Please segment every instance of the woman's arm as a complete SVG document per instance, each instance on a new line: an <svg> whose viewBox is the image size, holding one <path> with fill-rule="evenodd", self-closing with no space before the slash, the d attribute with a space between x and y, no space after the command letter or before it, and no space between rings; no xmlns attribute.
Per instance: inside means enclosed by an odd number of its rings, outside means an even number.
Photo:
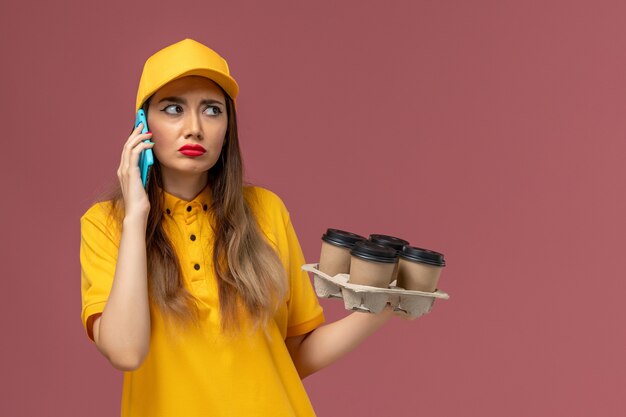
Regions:
<svg viewBox="0 0 626 417"><path fill-rule="evenodd" d="M326 325L321 326L305 335L286 338L286 344L296 367L301 379L331 364L353 350L392 318L393 314L392 307L388 305L381 313L377 314L355 312L342 319Z"/></svg>
<svg viewBox="0 0 626 417"><path fill-rule="evenodd" d="M143 215L124 218L114 279L109 297L101 316L94 320L93 327L94 340L99 350L111 363L117 369L127 371L133 370L139 367L147 354L150 340L150 317L148 297L147 278L146 244L145 239L147 220Z"/></svg>
<svg viewBox="0 0 626 417"><path fill-rule="evenodd" d="M153 142L142 141L151 138L151 132L141 133L141 122L133 131L125 143L117 173L124 199L124 217L114 277L110 293L101 316L94 320L93 330L94 340L99 350L111 363L115 368L126 371L137 369L143 361L148 351L150 339L150 318L147 275L146 232L150 205L148 197L141 181L138 164L140 152L153 146Z"/></svg>

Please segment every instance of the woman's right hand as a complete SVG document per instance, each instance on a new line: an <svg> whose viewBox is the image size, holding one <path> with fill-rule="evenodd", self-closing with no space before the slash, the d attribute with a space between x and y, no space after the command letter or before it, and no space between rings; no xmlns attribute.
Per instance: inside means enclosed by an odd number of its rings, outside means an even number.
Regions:
<svg viewBox="0 0 626 417"><path fill-rule="evenodd" d="M152 148L154 144L153 142L146 143L145 140L152 138L152 133L148 132L143 134L140 133L144 125L140 123L133 131L125 143L121 157L120 165L117 171L117 175L120 182L124 200L125 216L142 216L147 219L150 209L150 205L148 197L141 180L139 166L139 157L142 150Z"/></svg>

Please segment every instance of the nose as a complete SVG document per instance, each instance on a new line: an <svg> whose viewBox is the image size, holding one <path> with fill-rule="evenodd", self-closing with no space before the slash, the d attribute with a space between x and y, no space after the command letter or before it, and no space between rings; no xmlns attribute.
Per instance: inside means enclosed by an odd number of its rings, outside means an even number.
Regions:
<svg viewBox="0 0 626 417"><path fill-rule="evenodd" d="M195 112L189 112L186 118L185 123L185 133L184 138L196 137L198 139L202 139L203 135L202 134L202 127L200 119L200 115Z"/></svg>

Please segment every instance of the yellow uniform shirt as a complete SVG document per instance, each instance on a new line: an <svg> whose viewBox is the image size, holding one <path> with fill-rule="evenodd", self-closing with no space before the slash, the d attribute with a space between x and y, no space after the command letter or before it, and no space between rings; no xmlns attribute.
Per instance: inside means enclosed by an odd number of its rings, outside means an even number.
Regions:
<svg viewBox="0 0 626 417"><path fill-rule="evenodd" d="M137 370L124 373L121 417L272 416L315 416L314 411L284 342L285 337L305 334L324 322L324 315L307 274L300 268L305 261L287 210L279 197L270 191L259 187L244 187L244 195L251 206L265 235L275 244L288 274L290 287L288 296L269 325L269 339L261 329L253 335L247 334L234 340L220 337L220 319L217 283L212 266L213 235L209 220L210 193L207 187L189 203L165 192L165 206L169 212L165 215L164 228L179 257L185 284L200 302L201 330L179 334L174 338L166 333L162 317L157 310L151 317L151 335L149 351L145 360ZM103 311L113 281L121 232L107 214L110 202L101 202L93 205L81 218L81 244L80 249L82 308L82 321L86 329L89 318Z"/></svg>

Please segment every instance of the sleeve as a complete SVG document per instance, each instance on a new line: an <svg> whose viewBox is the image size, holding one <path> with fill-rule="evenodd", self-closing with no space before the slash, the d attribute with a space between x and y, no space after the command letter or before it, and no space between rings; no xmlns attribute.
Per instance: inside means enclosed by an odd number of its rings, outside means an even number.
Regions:
<svg viewBox="0 0 626 417"><path fill-rule="evenodd" d="M116 266L119 243L119 239L115 239L107 225L107 217L102 208L93 205L80 219L81 231L80 253L81 275L82 322L89 338L93 341L92 324L94 317L103 311L111 288Z"/></svg>
<svg viewBox="0 0 626 417"><path fill-rule="evenodd" d="M305 259L290 218L287 211L286 216L285 227L286 239L288 247L288 270L290 281L290 296L288 304L288 314L287 337L302 335L307 333L313 330L325 322L323 310L315 293L307 272L301 269L301 266L305 264Z"/></svg>

